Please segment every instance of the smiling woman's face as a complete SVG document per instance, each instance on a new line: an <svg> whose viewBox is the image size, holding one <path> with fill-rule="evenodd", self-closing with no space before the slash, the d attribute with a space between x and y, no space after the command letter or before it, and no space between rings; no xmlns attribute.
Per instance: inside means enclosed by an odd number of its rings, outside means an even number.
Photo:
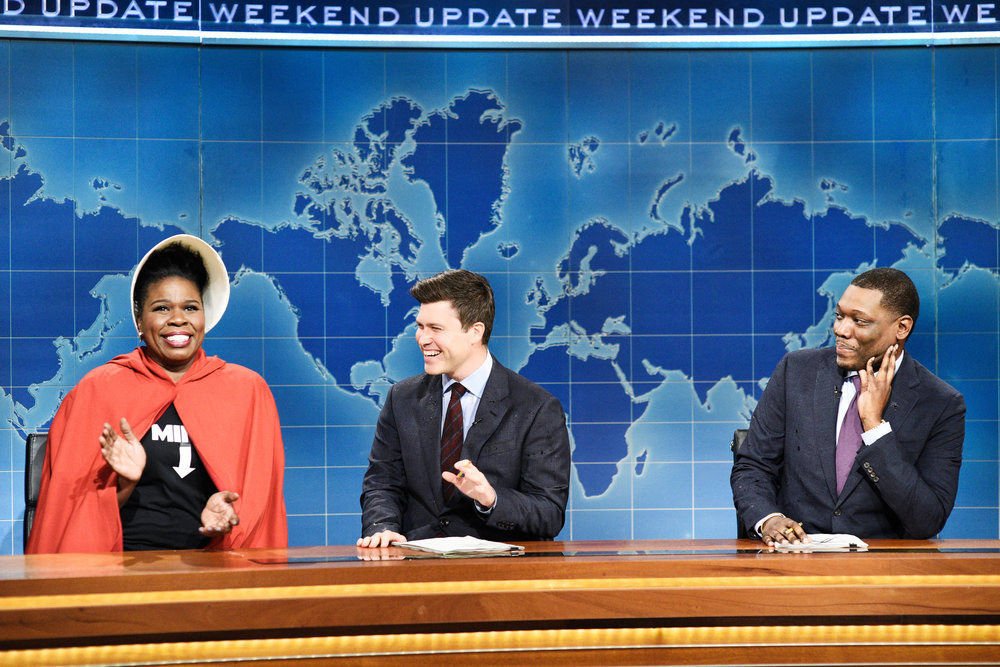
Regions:
<svg viewBox="0 0 1000 667"><path fill-rule="evenodd" d="M179 380L192 364L204 338L205 328L205 318L201 295L195 283L185 278L170 276L150 285L140 315L140 334L147 347L147 351L152 359L162 366L175 381Z"/></svg>

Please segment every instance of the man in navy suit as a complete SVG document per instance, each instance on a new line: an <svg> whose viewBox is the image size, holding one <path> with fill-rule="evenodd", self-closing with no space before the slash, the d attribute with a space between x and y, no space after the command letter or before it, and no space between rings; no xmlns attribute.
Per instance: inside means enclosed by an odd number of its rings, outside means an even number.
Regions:
<svg viewBox="0 0 1000 667"><path fill-rule="evenodd" d="M570 478L570 447L564 411L558 400L539 386L502 366L487 350L495 311L493 292L485 277L465 270L450 270L418 282L409 292L421 304L416 319L416 341L423 355L425 373L400 381L391 388L380 414L362 488L362 535L358 547L381 547L396 542L433 537L470 535L499 541L552 540L563 527ZM454 450L454 465L448 456Z"/></svg>
<svg viewBox="0 0 1000 667"><path fill-rule="evenodd" d="M941 530L953 506L957 490L964 434L965 404L962 396L903 351L919 313L919 296L909 276L894 268L876 268L856 276L836 306L835 348L801 350L787 354L774 371L753 414L746 440L736 456L730 479L741 530L769 545L808 542L808 533L848 533L863 538L931 538Z"/></svg>

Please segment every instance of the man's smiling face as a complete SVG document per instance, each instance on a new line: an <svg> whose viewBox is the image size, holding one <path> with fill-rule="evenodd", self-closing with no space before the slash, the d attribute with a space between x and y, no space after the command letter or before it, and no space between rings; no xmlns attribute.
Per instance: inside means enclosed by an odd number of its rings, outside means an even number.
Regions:
<svg viewBox="0 0 1000 667"><path fill-rule="evenodd" d="M440 301L421 305L416 318L417 328L415 339L423 355L425 372L432 375L446 374L457 382L463 380L480 366L485 358L485 349L482 344L483 324L476 322L467 329L463 329L457 312L450 301Z"/></svg>
<svg viewBox="0 0 1000 667"><path fill-rule="evenodd" d="M912 324L912 319L907 316L900 316L882 306L882 291L862 288L850 284L837 304L834 328L838 365L847 371L865 368L869 359L874 359L873 367L877 370L885 353L890 346L904 341Z"/></svg>

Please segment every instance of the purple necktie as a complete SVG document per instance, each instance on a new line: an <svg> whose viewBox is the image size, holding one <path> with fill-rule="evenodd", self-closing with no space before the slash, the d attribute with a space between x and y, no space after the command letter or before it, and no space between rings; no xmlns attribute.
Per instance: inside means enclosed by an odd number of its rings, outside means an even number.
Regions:
<svg viewBox="0 0 1000 667"><path fill-rule="evenodd" d="M860 393L860 375L855 375L851 378L856 391L849 405L838 437L836 453L836 472L838 497L841 492L852 468L858 451L862 444L862 436L863 430L857 405L858 397Z"/></svg>
<svg viewBox="0 0 1000 667"><path fill-rule="evenodd" d="M454 467L459 459L463 443L463 419L460 398L467 391L464 386L456 382L450 386L450 398L443 427L441 442L441 470L455 473ZM442 479L442 490L445 502L449 501L456 489L454 485Z"/></svg>

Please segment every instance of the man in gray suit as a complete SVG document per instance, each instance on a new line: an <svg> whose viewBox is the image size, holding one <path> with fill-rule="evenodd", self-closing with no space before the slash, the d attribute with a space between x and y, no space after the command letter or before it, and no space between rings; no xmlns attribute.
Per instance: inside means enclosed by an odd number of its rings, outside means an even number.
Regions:
<svg viewBox="0 0 1000 667"><path fill-rule="evenodd" d="M940 532L953 506L957 490L964 434L965 405L962 396L903 351L919 313L919 297L910 277L894 268L876 268L856 276L836 306L835 348L801 350L787 354L772 375L753 414L746 440L739 450L730 477L741 530L769 545L808 542L808 533L848 533L864 538L929 538Z"/></svg>
<svg viewBox="0 0 1000 667"><path fill-rule="evenodd" d="M450 270L418 282L409 292L421 304L416 319L416 341L423 355L425 373L398 382L391 388L380 414L362 488L362 535L358 547L381 547L396 542L433 537L470 535L499 541L552 540L563 527L570 475L570 447L564 412L558 400L544 389L499 364L487 350L495 311L493 292L485 277L465 270Z"/></svg>

